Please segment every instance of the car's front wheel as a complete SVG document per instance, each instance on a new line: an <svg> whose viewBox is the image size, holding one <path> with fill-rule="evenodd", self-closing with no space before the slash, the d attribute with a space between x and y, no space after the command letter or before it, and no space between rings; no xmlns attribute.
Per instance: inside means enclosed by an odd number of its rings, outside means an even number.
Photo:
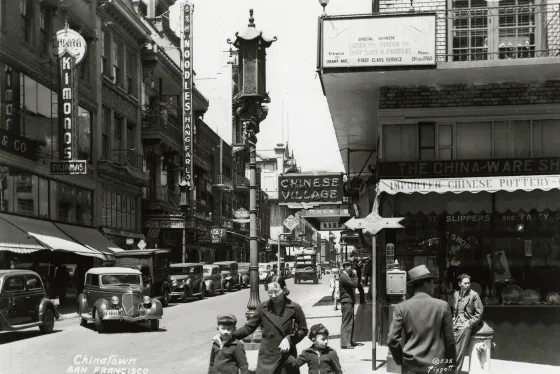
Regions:
<svg viewBox="0 0 560 374"><path fill-rule="evenodd" d="M151 331L158 331L159 329L159 320L151 320L150 323L150 327Z"/></svg>
<svg viewBox="0 0 560 374"><path fill-rule="evenodd" d="M82 327L86 327L87 325L87 320L83 318L80 318L80 326Z"/></svg>
<svg viewBox="0 0 560 374"><path fill-rule="evenodd" d="M215 293L215 288L213 284L211 284L209 292L210 297L211 296L215 296L216 292Z"/></svg>
<svg viewBox="0 0 560 374"><path fill-rule="evenodd" d="M54 315L53 311L50 309L46 309L43 315L43 319L42 324L39 328L40 328L41 333L46 334L50 333L53 331L55 322Z"/></svg>
<svg viewBox="0 0 560 374"><path fill-rule="evenodd" d="M107 331L108 327L106 323L101 319L98 312L96 310L94 319L96 329L98 333L104 333Z"/></svg>
<svg viewBox="0 0 560 374"><path fill-rule="evenodd" d="M206 290L205 286L203 285L201 288L199 298L199 300L203 300L205 296Z"/></svg>
<svg viewBox="0 0 560 374"><path fill-rule="evenodd" d="M223 295L224 295L225 291L225 287L223 282L221 283L220 294Z"/></svg>
<svg viewBox="0 0 560 374"><path fill-rule="evenodd" d="M187 286L185 286L185 290L182 296L181 297L181 302L186 303L188 300L192 295L192 294L189 287Z"/></svg>
<svg viewBox="0 0 560 374"><path fill-rule="evenodd" d="M162 305L163 307L167 307L169 304L171 298L169 289L166 287L163 292L163 296L161 300Z"/></svg>

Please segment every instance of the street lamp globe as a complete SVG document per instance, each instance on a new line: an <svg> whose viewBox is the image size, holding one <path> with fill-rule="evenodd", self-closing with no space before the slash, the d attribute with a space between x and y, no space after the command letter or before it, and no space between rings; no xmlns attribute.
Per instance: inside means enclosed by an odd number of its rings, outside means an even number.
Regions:
<svg viewBox="0 0 560 374"><path fill-rule="evenodd" d="M319 2L323 8L323 15L326 15L326 13L325 9L329 2L329 0L319 0Z"/></svg>

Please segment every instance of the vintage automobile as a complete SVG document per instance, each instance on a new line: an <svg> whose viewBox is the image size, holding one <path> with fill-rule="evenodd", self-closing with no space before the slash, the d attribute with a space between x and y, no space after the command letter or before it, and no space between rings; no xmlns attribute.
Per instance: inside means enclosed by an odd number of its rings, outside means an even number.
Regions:
<svg viewBox="0 0 560 374"><path fill-rule="evenodd" d="M225 288L229 293L234 288L241 290L242 285L241 282L241 277L238 271L238 263L234 261L222 261L220 262L215 262L214 265L218 265L221 269L221 271L224 281Z"/></svg>
<svg viewBox="0 0 560 374"><path fill-rule="evenodd" d="M28 270L12 269L10 270L0 270L0 331L13 331L25 329L33 327L38 327L42 333L51 333L54 327L55 321L59 319L59 314L55 306L52 301L48 299L40 276L35 272Z"/></svg>
<svg viewBox="0 0 560 374"><path fill-rule="evenodd" d="M141 271L143 276L143 282L145 289L144 294L153 298L159 299L164 307L167 306L171 298L170 295L172 289L169 264L170 250L166 249L145 249L143 250L128 250L115 253L116 261L116 266L130 267Z"/></svg>
<svg viewBox="0 0 560 374"><path fill-rule="evenodd" d="M250 263L239 263L238 266L238 271L241 277L241 284L243 288L245 288L249 287L249 278L250 280L249 273L249 269Z"/></svg>
<svg viewBox="0 0 560 374"><path fill-rule="evenodd" d="M269 279L272 277L272 265L268 263L259 263L259 283L265 284L264 285L265 290L268 290Z"/></svg>
<svg viewBox="0 0 560 374"><path fill-rule="evenodd" d="M207 295L211 296L215 295L218 289L223 296L224 290L225 289L220 267L216 265L203 265L203 275L205 286L207 291Z"/></svg>
<svg viewBox="0 0 560 374"><path fill-rule="evenodd" d="M106 332L113 322L127 322L131 323L142 322L150 323L151 330L156 332L159 328L159 322L163 314L163 308L161 302L157 299L144 294L144 287L142 277L142 273L138 270L125 267L97 267L87 271L85 277L84 292L78 296L78 312L81 326L86 326L89 321L93 321L98 333Z"/></svg>
<svg viewBox="0 0 560 374"><path fill-rule="evenodd" d="M172 288L171 299L178 298L183 302L187 302L189 298L196 296L201 300L205 297L206 287L203 276L203 265L198 263L176 263L170 265L171 271Z"/></svg>

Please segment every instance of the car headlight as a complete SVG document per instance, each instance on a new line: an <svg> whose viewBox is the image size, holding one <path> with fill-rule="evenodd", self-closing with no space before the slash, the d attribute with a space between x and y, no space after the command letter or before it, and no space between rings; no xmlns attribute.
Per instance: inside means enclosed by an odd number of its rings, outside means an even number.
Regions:
<svg viewBox="0 0 560 374"><path fill-rule="evenodd" d="M173 286L177 286L178 283L177 280L173 280L172 283Z"/></svg>
<svg viewBox="0 0 560 374"><path fill-rule="evenodd" d="M112 304L114 305L118 305L120 302L119 298L116 296L112 296L111 301Z"/></svg>
<svg viewBox="0 0 560 374"><path fill-rule="evenodd" d="M143 297L143 303L145 304L149 304L151 303L151 299L150 297L146 295L146 296Z"/></svg>

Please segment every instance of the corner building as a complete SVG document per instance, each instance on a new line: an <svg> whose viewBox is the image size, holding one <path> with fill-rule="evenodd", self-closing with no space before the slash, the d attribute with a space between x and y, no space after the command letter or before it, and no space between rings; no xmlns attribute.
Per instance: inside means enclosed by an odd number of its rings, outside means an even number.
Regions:
<svg viewBox="0 0 560 374"><path fill-rule="evenodd" d="M559 343L557 334L560 306L553 302L560 291L560 183L560 83L558 76L560 57L560 17L558 3L541 0L474 1L413 1L395 1L373 1L373 16L337 16L323 18L320 41L320 67L322 84L327 98L340 148L372 150L374 156L368 159L368 152L350 152L342 157L347 171L351 176L369 163L373 174L368 183L375 185L377 193L362 195L385 217L404 217L404 229L385 229L377 235L377 286L381 304L378 340L385 345L393 302L385 290L387 265L397 259L405 271L424 263L437 275L436 297L449 301L457 284L459 273L471 274L474 289L481 294L485 305L484 320L495 329L494 341L499 348L491 354L494 359L560 365L554 349ZM372 37L369 50L353 51L371 59L367 62L353 60L345 66L330 53L349 52L327 42L334 30L329 21L353 24ZM381 32L371 33L375 26L388 21L392 25ZM394 252L389 249L386 244L394 244ZM354 38L343 42L356 43Z"/></svg>

